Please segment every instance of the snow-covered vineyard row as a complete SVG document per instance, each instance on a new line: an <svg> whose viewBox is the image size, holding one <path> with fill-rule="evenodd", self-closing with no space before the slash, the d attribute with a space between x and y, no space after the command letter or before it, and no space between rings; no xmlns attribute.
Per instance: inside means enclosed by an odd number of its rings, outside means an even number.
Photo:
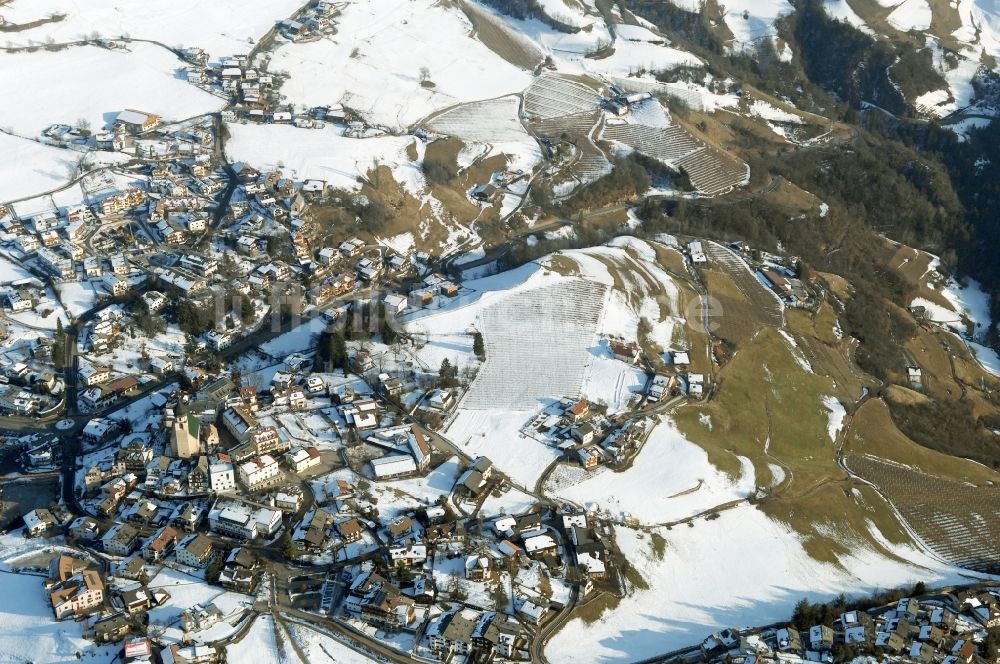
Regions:
<svg viewBox="0 0 1000 664"><path fill-rule="evenodd" d="M500 98L464 104L447 110L427 121L426 126L433 131L457 137L466 140L482 142L516 142L530 138L518 119L519 98L512 95Z"/></svg>
<svg viewBox="0 0 1000 664"><path fill-rule="evenodd" d="M598 97L596 91L579 82L558 75L546 74L535 79L525 92L525 112L531 116L546 119L597 109Z"/></svg>
<svg viewBox="0 0 1000 664"><path fill-rule="evenodd" d="M978 487L963 483L933 477L904 466L861 454L850 454L846 460L848 467L863 478L876 484L892 501L923 542L949 563L968 569L994 574L1000 572L997 562L997 544L1000 540L1000 488L986 486Z"/></svg>
<svg viewBox="0 0 1000 664"><path fill-rule="evenodd" d="M468 409L529 409L538 407L540 398L564 395L579 396L591 357L589 349L593 344L606 293L606 286L575 278L566 282L534 289L513 295L483 310L481 324L487 352L487 359L461 405Z"/></svg>
<svg viewBox="0 0 1000 664"><path fill-rule="evenodd" d="M618 124L606 126L601 138L620 142L638 151L686 171L695 189L704 195L717 195L728 191L746 182L750 172L746 164L704 144L680 126L672 125L665 128L653 127L640 124Z"/></svg>
<svg viewBox="0 0 1000 664"><path fill-rule="evenodd" d="M572 168L572 172L582 183L591 182L611 172L612 166L610 162L601 151L594 146L587 145L583 147L581 158Z"/></svg>
<svg viewBox="0 0 1000 664"><path fill-rule="evenodd" d="M586 135L595 128L600 116L596 111L585 111L568 115L551 118L532 123L532 130L539 136L549 138L557 138L564 133L580 135Z"/></svg>
<svg viewBox="0 0 1000 664"><path fill-rule="evenodd" d="M620 142L653 157L669 163L674 163L700 149L704 146L680 126L674 125L664 128L653 127L637 124L608 125L604 130L602 138Z"/></svg>

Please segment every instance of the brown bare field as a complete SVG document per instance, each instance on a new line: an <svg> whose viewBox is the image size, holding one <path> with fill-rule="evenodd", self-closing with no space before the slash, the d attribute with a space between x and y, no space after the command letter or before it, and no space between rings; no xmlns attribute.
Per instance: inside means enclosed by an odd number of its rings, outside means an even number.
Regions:
<svg viewBox="0 0 1000 664"><path fill-rule="evenodd" d="M735 285L729 275L719 272L706 271L704 275L710 296L716 303L710 323L716 336L737 346L741 346L750 340L765 324L764 320L742 292Z"/></svg>
<svg viewBox="0 0 1000 664"><path fill-rule="evenodd" d="M921 471L960 482L983 483L990 481L1000 481L998 474L980 464L941 453L922 446L912 441L896 427L884 402L873 398L860 407L854 415L852 428L847 440L845 449L857 455L870 455L909 466Z"/></svg>

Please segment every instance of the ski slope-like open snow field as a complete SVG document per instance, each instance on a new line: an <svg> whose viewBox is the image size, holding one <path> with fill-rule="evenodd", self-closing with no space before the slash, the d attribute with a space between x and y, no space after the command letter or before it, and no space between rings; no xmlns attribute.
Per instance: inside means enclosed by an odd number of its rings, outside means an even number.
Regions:
<svg viewBox="0 0 1000 664"><path fill-rule="evenodd" d="M65 184L81 155L75 152L41 144L34 141L0 132L0 153L5 157L0 163L0 200L13 200L32 195L38 192L53 189Z"/></svg>
<svg viewBox="0 0 1000 664"><path fill-rule="evenodd" d="M722 626L742 627L787 619L797 601L807 595L814 599L902 586L922 579L930 586L958 581L965 572L944 565L908 547L877 552L859 542L851 556L840 560L841 567L811 559L797 534L750 505L722 513L716 520L698 520L693 527L682 526L659 531L668 541L662 561L653 554L649 535L622 527L616 529L618 546L649 586L648 590L637 589L591 625L580 619L572 620L548 642L545 653L552 664L570 664L584 651L589 662L630 662L691 645Z"/></svg>
<svg viewBox="0 0 1000 664"><path fill-rule="evenodd" d="M627 514L646 525L661 524L689 517L730 501L745 498L755 491L755 477L752 462L741 457L743 472L735 483L711 464L704 450L687 440L668 419L657 424L631 468L624 471L586 476L584 480L558 491L560 496L590 509L600 509L618 520Z"/></svg>

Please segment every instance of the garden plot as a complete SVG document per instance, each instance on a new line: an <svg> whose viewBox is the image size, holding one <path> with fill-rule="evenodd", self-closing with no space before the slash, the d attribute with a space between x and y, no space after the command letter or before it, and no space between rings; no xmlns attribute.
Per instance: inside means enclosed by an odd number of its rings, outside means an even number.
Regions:
<svg viewBox="0 0 1000 664"><path fill-rule="evenodd" d="M995 486L978 486L932 476L906 466L864 454L851 453L845 461L850 469L879 488L889 499L923 543L948 562L967 569L994 574L1000 573L1000 500L1000 489Z"/></svg>

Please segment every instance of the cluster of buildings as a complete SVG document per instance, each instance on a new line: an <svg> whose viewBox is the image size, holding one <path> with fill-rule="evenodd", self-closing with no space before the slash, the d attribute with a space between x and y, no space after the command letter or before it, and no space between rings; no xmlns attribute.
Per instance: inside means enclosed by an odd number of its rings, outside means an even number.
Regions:
<svg viewBox="0 0 1000 664"><path fill-rule="evenodd" d="M724 630L706 639L694 659L698 661L721 662L745 661L768 662L788 661L790 657L813 662L842 662L855 660L859 657L885 657L924 664L968 664L993 660L995 654L986 652L986 631L1000 627L1000 597L996 589L977 586L951 592L927 595L923 598L905 597L891 604L866 611L852 610L844 611L830 621L799 629L792 625L766 630Z"/></svg>
<svg viewBox="0 0 1000 664"><path fill-rule="evenodd" d="M526 659L534 630L564 606L568 584L579 584L585 593L608 576L612 566L611 529L582 513L558 514L539 511L500 517L481 523L458 516L447 504L423 508L397 516L379 531L385 541L376 560L368 559L348 568L342 604L330 609L333 614L360 628L373 628L392 633L404 632L420 635L413 652L424 658L441 661L470 657L478 661ZM539 578L550 578L565 591L558 593L540 587ZM505 588L497 599L495 588ZM460 491L461 478L453 490Z"/></svg>
<svg viewBox="0 0 1000 664"><path fill-rule="evenodd" d="M593 470L603 465L620 465L640 449L651 424L646 418L610 418L606 416L605 408L586 399L570 399L565 397L545 408L525 424L521 431L526 435L561 450L565 461L578 464L586 470Z"/></svg>

